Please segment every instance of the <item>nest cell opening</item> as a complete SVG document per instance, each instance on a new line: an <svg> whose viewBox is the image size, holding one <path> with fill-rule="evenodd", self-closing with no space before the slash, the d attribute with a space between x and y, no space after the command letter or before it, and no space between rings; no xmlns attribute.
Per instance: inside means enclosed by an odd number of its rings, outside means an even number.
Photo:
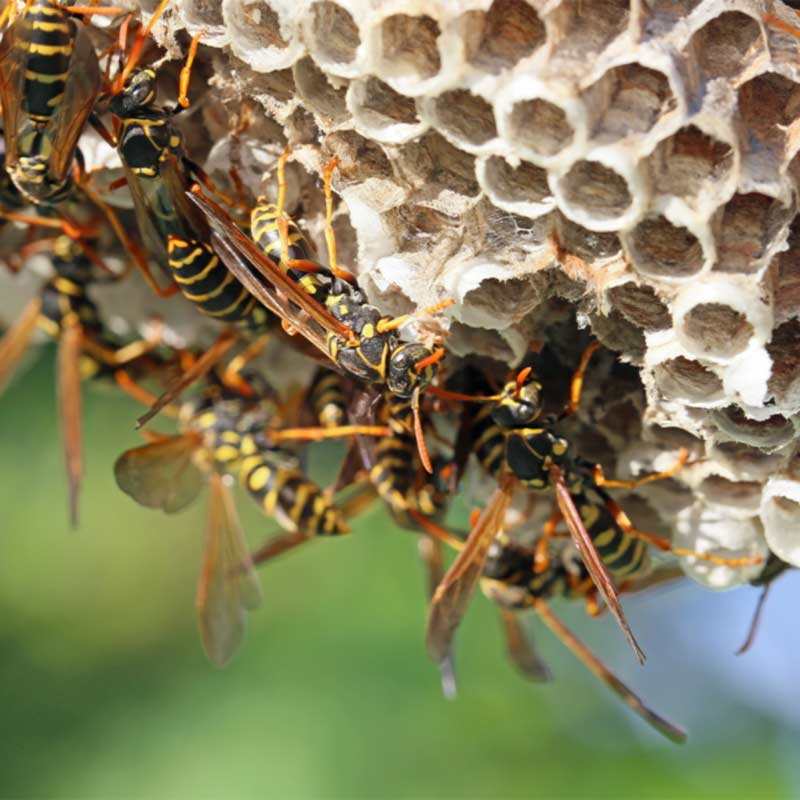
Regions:
<svg viewBox="0 0 800 800"><path fill-rule="evenodd" d="M694 33L689 47L698 60L704 75L715 78L734 78L746 70L758 56L764 52L765 46L758 21L751 16L737 11L727 11L711 20Z"/></svg>
<svg viewBox="0 0 800 800"><path fill-rule="evenodd" d="M642 274L657 278L688 278L700 271L704 264L704 256L701 244L695 236L685 227L672 225L665 217L659 215L645 219L637 225L628 237L628 248L634 267Z"/></svg>
<svg viewBox="0 0 800 800"><path fill-rule="evenodd" d="M532 7L523 0L495 0L487 11L471 11L464 14L466 58L472 66L494 74L511 67L530 54L545 41L546 35L544 25Z"/></svg>
<svg viewBox="0 0 800 800"><path fill-rule="evenodd" d="M762 488L761 483L754 481L733 481L718 475L712 475L702 481L697 492L709 503L726 508L737 509L744 511L756 512L760 503Z"/></svg>
<svg viewBox="0 0 800 800"><path fill-rule="evenodd" d="M787 127L794 123L800 115L800 86L782 75L770 72L759 75L741 86L738 93L739 112L748 131L751 142L750 150L755 153L762 147L767 147L781 154L784 148Z"/></svg>
<svg viewBox="0 0 800 800"><path fill-rule="evenodd" d="M319 68L311 58L305 57L294 65L294 77L298 92L309 109L323 119L327 125L340 123L349 117L345 101L346 87L337 89L332 86L324 72Z"/></svg>
<svg viewBox="0 0 800 800"><path fill-rule="evenodd" d="M333 132L324 138L323 155L326 160L335 156L340 160L334 176L334 183L337 183L337 177L347 185L364 183L368 179L380 178L391 179L392 169L388 158L379 145L351 130Z"/></svg>
<svg viewBox="0 0 800 800"><path fill-rule="evenodd" d="M497 137L497 133L492 106L483 98L463 88L443 93L434 100L433 105L436 127L443 133L448 135L455 141L479 147Z"/></svg>
<svg viewBox="0 0 800 800"><path fill-rule="evenodd" d="M769 546L777 556L795 565L800 563L800 511L800 482L776 476L767 483L762 500L760 514L764 527L765 538Z"/></svg>
<svg viewBox="0 0 800 800"><path fill-rule="evenodd" d="M464 294L463 305L476 309L480 309L490 315L500 313L505 318L519 319L539 305L543 299L542 288L542 278L536 274L505 280L494 278L486 278L476 288Z"/></svg>
<svg viewBox="0 0 800 800"><path fill-rule="evenodd" d="M572 165L566 175L559 179L559 188L564 201L576 212L580 212L582 216L602 223L619 218L629 209L632 202L631 191L625 178L614 170L598 162L586 160L581 160Z"/></svg>
<svg viewBox="0 0 800 800"><path fill-rule="evenodd" d="M783 323L773 330L771 341L765 346L772 361L771 375L768 380L768 389L771 395L782 405L800 405L800 320L795 318Z"/></svg>
<svg viewBox="0 0 800 800"><path fill-rule="evenodd" d="M568 21L563 31L559 31L560 35L559 47L576 56L585 57L589 54L595 53L605 48L608 43L617 36L626 31L629 23L630 5L629 0L571 0L562 0L559 11Z"/></svg>
<svg viewBox="0 0 800 800"><path fill-rule="evenodd" d="M647 331L662 330L671 327L671 316L667 307L657 296L653 288L631 281L611 288L607 291L606 296L610 304L631 322Z"/></svg>
<svg viewBox="0 0 800 800"><path fill-rule="evenodd" d="M416 109L416 105L413 99L400 94L383 82L371 75L364 83L364 87L360 97L357 113L365 122L374 123L376 128L386 127L397 123L411 125L415 125L420 122Z"/></svg>
<svg viewBox="0 0 800 800"><path fill-rule="evenodd" d="M595 261L611 258L619 254L622 249L618 236L612 232L595 232L584 227L557 212L554 229L560 248L566 252L590 263Z"/></svg>
<svg viewBox="0 0 800 800"><path fill-rule="evenodd" d="M694 125L690 125L681 129L674 135L661 142L650 160L653 171L655 185L658 192L679 197L688 202L702 192L710 192L715 184L720 184L729 177L734 163L734 152L731 146L708 135Z"/></svg>
<svg viewBox="0 0 800 800"><path fill-rule="evenodd" d="M537 204L550 202L552 199L547 180L547 174L544 169L524 161L516 167L512 167L505 159L499 156L492 156L487 161L485 167L485 182L488 190L493 196L496 201L511 203L530 203Z"/></svg>
<svg viewBox="0 0 800 800"><path fill-rule="evenodd" d="M722 410L712 412L711 418L717 428L739 443L759 448L773 449L783 446L793 439L795 431L791 421L779 413L762 420L755 420L746 416L742 409L735 405L731 405Z"/></svg>
<svg viewBox="0 0 800 800"><path fill-rule="evenodd" d="M281 50L286 49L290 43L282 36L280 26L280 16L266 1L252 2L241 0L236 4L238 8L236 12L228 15L228 23L233 32L233 36L237 42L237 51L243 54L250 50L256 51L271 48Z"/></svg>
<svg viewBox="0 0 800 800"><path fill-rule="evenodd" d="M713 267L714 271L723 272L754 273L760 268L759 259L763 257L766 247L776 236L781 225L785 223L790 211L774 198L754 192L745 194L737 194L723 207L717 239L717 260Z"/></svg>
<svg viewBox="0 0 800 800"><path fill-rule="evenodd" d="M567 118L565 111L557 105L540 98L517 101L511 109L509 120L509 129L511 137L522 146L541 157L552 157L573 143L575 133Z"/></svg>
<svg viewBox="0 0 800 800"><path fill-rule="evenodd" d="M354 61L360 40L357 26L348 11L328 0L313 3L310 12L311 20L310 33L307 37L308 48L316 60L327 65L340 65L346 68Z"/></svg>
<svg viewBox="0 0 800 800"><path fill-rule="evenodd" d="M745 350L754 332L752 324L743 313L725 304L712 302L695 305L682 318L682 334L693 346L696 351L716 358L729 358Z"/></svg>
<svg viewBox="0 0 800 800"><path fill-rule="evenodd" d="M218 28L224 26L224 19L220 0L191 0L185 4L186 7L184 12L187 19L191 21L192 25L199 26L205 25L211 28ZM156 10L157 2L151 2L146 4L147 8L151 12Z"/></svg>
<svg viewBox="0 0 800 800"><path fill-rule="evenodd" d="M480 195L480 188L475 177L474 160L473 156L456 148L437 132L430 132L421 138L404 146L400 152L398 164L400 172L416 184L421 194L427 197L433 197L445 192L472 198Z"/></svg>
<svg viewBox="0 0 800 800"><path fill-rule="evenodd" d="M429 16L412 16L404 14L396 14L385 18L381 24L382 45L380 57L383 76L414 78L421 80L427 80L437 75L441 67L441 60L437 41L441 31L436 20Z"/></svg>
<svg viewBox="0 0 800 800"><path fill-rule="evenodd" d="M599 93L605 98L606 110L593 127L592 136L603 144L623 139L633 134L647 134L663 116L673 110L677 104L666 75L658 71L633 63L613 68L588 90L589 94Z"/></svg>
<svg viewBox="0 0 800 800"><path fill-rule="evenodd" d="M723 385L719 377L700 363L681 356L657 364L653 369L654 377L659 388L666 397L685 400L697 403L712 402L721 396Z"/></svg>
<svg viewBox="0 0 800 800"><path fill-rule="evenodd" d="M780 253L771 261L768 273L776 320L783 321L796 316L800 316L800 218L797 218L792 224L788 241L789 249Z"/></svg>

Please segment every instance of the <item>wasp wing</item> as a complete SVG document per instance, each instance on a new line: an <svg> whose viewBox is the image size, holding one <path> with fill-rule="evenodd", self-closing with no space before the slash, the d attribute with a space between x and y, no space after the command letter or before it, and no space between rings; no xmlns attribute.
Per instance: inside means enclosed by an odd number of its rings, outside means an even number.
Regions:
<svg viewBox="0 0 800 800"><path fill-rule="evenodd" d="M241 644L246 629L246 612L259 606L261 602L261 590L247 547L232 497L224 478L214 473L210 479L210 493L207 537L196 602L201 637L204 649L210 661L220 667L225 666Z"/></svg>
<svg viewBox="0 0 800 800"><path fill-rule="evenodd" d="M24 85L28 51L24 43L32 37L32 22L28 15L23 13L5 31L0 42L0 99L2 103L2 114L5 139L5 166L13 166L18 161L18 139L26 120L24 105L25 101Z"/></svg>
<svg viewBox="0 0 800 800"><path fill-rule="evenodd" d="M193 455L199 444L198 436L192 434L171 437L127 451L118 458L114 466L115 476L118 486L138 503L146 507L161 509L166 513L175 513L188 506L199 494L206 482L205 476L194 463Z"/></svg>
<svg viewBox="0 0 800 800"><path fill-rule="evenodd" d="M518 613L506 608L499 608L504 633L507 655L512 663L524 677L536 682L544 682L552 680L552 674L549 668L538 653L529 634L523 627Z"/></svg>
<svg viewBox="0 0 800 800"><path fill-rule="evenodd" d="M554 465L550 469L551 482L554 487L559 508L583 562L603 600L622 629L639 661L644 664L645 657L632 632L623 612L614 584L594 545L570 493L560 469Z"/></svg>
<svg viewBox="0 0 800 800"><path fill-rule="evenodd" d="M59 340L57 367L58 371L58 397L68 483L71 524L76 527L78 519L78 500L83 473L83 461L81 423L81 384L80 363L83 335L80 326L76 324L67 327L62 331Z"/></svg>
<svg viewBox="0 0 800 800"><path fill-rule="evenodd" d="M335 317L293 280L244 233L222 207L206 196L195 185L187 195L204 214L215 235L214 244L222 244L219 254L239 280L266 306L327 354L327 348L324 335L308 324L309 320L315 322L323 331L335 334L345 340L354 339L352 330ZM305 315L299 314L292 304L298 306ZM245 265L244 273L240 274L240 264Z"/></svg>
<svg viewBox="0 0 800 800"><path fill-rule="evenodd" d="M31 300L18 318L11 326L0 341L0 394L4 391L28 348L32 336L36 328L37 322L41 309L41 299L37 296Z"/></svg>
<svg viewBox="0 0 800 800"><path fill-rule="evenodd" d="M438 663L447 658L455 634L484 568L489 548L495 536L502 526L513 495L514 479L506 477L492 495L485 509L478 519L461 551L435 592L431 603L426 633L426 647L432 658Z"/></svg>
<svg viewBox="0 0 800 800"><path fill-rule="evenodd" d="M88 33L83 24L70 20L74 30L73 50L63 96L55 110L48 127L52 143L52 152L49 164L49 171L52 177L60 182L65 179L71 167L78 140L93 109L102 85L102 77L94 46Z"/></svg>

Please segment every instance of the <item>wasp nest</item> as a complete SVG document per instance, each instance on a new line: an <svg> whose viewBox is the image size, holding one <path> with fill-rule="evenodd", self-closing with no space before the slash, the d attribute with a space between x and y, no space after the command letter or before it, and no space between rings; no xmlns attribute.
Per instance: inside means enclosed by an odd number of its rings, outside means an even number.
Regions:
<svg viewBox="0 0 800 800"><path fill-rule="evenodd" d="M254 192L275 190L273 164L287 142L293 146L289 191L306 224L318 233L321 204L318 176L331 157L338 156L336 228L343 260L349 258L370 298L391 314L452 297L447 345L454 355L482 354L515 365L534 339L551 340L564 309L641 375L638 401L607 384L604 397L589 391L593 428L621 472L669 464L676 445L689 445L695 462L674 479L640 493L672 528L678 544L703 551L723 547L747 555L773 553L800 566L800 459L796 445L800 387L800 219L796 203L800 139L800 53L797 40L766 15L797 25L797 16L775 0L227 0L175 0L154 33L170 57L180 58L190 35L203 34L190 94L205 131L189 130L189 142L206 148L208 167L223 175L233 163ZM686 562L687 571L706 585L722 587L753 578L761 567L740 570Z"/></svg>

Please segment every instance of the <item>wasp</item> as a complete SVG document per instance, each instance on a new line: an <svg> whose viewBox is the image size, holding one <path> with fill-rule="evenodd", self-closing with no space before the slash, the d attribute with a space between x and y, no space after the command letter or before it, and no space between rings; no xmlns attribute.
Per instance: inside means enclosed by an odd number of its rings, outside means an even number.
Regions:
<svg viewBox="0 0 800 800"><path fill-rule="evenodd" d="M742 655L748 651L754 642L758 631L765 604L770 591L776 580L793 567L774 554L770 554L761 574L751 581L750 585L761 588L761 593L756 606L746 638L737 651L736 655Z"/></svg>
<svg viewBox="0 0 800 800"><path fill-rule="evenodd" d="M551 517L537 551L536 568L543 571L547 568L547 543L559 521L563 519L599 595L617 621L640 661L645 658L626 620L619 601L615 582L634 579L648 572L646 543L679 555L688 555L733 567L756 563L761 558L727 559L672 547L668 541L636 529L606 491L607 487L635 488L651 481L670 477L679 471L689 456L684 449L672 468L630 481L607 480L601 469L572 453L568 440L556 431L557 419L542 419L542 386L527 367L513 380L506 383L499 395L483 398L493 403L489 409L481 409L471 433L473 446L485 468L500 484L434 599L428 630L428 648L435 659L446 652L484 564L493 538L502 528L516 486L535 492L554 490L558 511ZM585 352L570 385L570 400L561 418L576 412L589 359L599 345L593 344ZM465 398L452 392L452 397Z"/></svg>
<svg viewBox="0 0 800 800"><path fill-rule="evenodd" d="M332 221L331 176L337 164L335 158L325 170L326 221L329 267L323 267L298 256L306 253L290 249L289 228L280 205L271 213L274 222L265 227L259 215L250 220L262 234L260 238L263 248L241 231L223 208L204 194L197 183L191 187L190 198L203 212L213 231L213 244L228 268L267 308L280 317L291 332L299 333L319 351L327 363L360 381L381 384L400 397L411 398L415 416L415 433L425 468L431 470L425 451L418 411L420 394L432 383L445 350L426 346L419 342L402 343L395 331L411 316L388 318L368 302L347 271L338 267ZM267 253L275 253L274 232L281 238L282 263L276 263ZM294 280L290 268L310 273L308 281ZM449 300L418 313L435 312L451 304Z"/></svg>
<svg viewBox="0 0 800 800"><path fill-rule="evenodd" d="M5 388L25 353L34 331L38 328L58 342L58 394L69 488L71 522L77 524L79 491L83 473L83 458L81 442L81 379L115 376L119 381L126 370L134 369L137 361L145 367L141 360L159 344L158 325L148 339L121 345L105 332L96 305L89 295L89 287L98 281L92 263L76 241L66 236L59 236L53 242L52 264L54 275L42 287L0 341L0 391Z"/></svg>
<svg viewBox="0 0 800 800"><path fill-rule="evenodd" d="M274 423L275 408L270 389L255 374L245 377L252 390L247 395L215 378L198 399L183 403L178 413L180 433L125 452L115 463L115 476L119 487L141 505L174 514L189 505L199 493L210 474L215 492L226 485L222 476L238 475L239 482L264 514L275 519L290 535L279 544L271 543L272 550L283 549L313 536L340 536L350 531L342 513L328 498L325 493L302 472L295 454L274 442L279 437L267 429ZM203 645L212 663L223 665L231 658L243 637L243 615L254 597L252 566L260 557L250 558L237 524L231 524L231 502L225 501L227 512L210 524L205 559L198 592L198 608Z"/></svg>

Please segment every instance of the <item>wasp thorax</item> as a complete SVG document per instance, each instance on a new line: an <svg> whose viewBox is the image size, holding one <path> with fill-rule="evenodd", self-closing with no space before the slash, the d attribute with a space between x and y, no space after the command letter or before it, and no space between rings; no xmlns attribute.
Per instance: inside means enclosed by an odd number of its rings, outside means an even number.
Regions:
<svg viewBox="0 0 800 800"><path fill-rule="evenodd" d="M541 384L534 380L520 387L514 382L509 382L504 388L501 399L492 413L492 419L499 425L505 427L516 427L533 422L541 414Z"/></svg>
<svg viewBox="0 0 800 800"><path fill-rule="evenodd" d="M419 343L397 345L391 353L388 365L386 381L388 387L391 392L402 397L410 397L416 389L423 389L431 383L436 374L438 368L436 364L431 364L418 371L419 364L433 355L433 351L428 347Z"/></svg>

